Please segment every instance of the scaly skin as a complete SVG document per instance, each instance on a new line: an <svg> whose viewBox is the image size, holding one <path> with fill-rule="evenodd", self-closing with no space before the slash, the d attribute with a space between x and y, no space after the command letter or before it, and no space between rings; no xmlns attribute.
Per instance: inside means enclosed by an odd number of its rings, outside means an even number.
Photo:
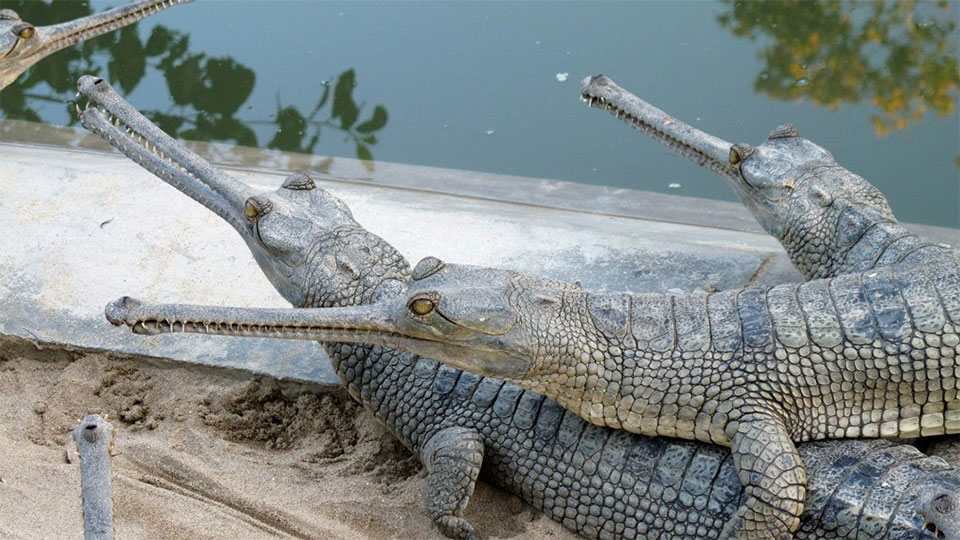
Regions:
<svg viewBox="0 0 960 540"><path fill-rule="evenodd" d="M781 127L759 148L727 144L653 110L629 117L657 136L658 124L671 131L660 138L735 181L755 215L792 250L809 275L837 275L803 284L702 295L592 295L569 286L496 270L446 265L434 259L420 262L407 293L377 306L297 315L299 323L310 327L298 336L388 345L427 355L478 374L501 377L548 396L593 423L649 435L665 435L730 445L749 496L728 531L742 538L788 538L799 524L807 478L793 442L827 438L935 435L960 432L960 402L957 397L960 308L960 269L949 249L924 243L901 230L882 195L865 181L836 165L826 151L798 137L793 127ZM139 332L160 332L178 329L138 319L137 310L117 310L114 320L133 323ZM252 196L248 217L254 224L271 220L273 206ZM618 115L627 105L650 108L633 96L603 99ZM842 274L850 267L875 266L887 256L898 263L859 274ZM824 239L834 239L846 249L810 249ZM599 80L607 90L613 82L593 77L583 91L593 101L590 87ZM250 315L218 312L226 320L240 320ZM184 313L172 309L167 317L176 319Z"/></svg>
<svg viewBox="0 0 960 540"><path fill-rule="evenodd" d="M899 224L882 193L863 178L838 165L827 150L801 137L793 125L785 124L774 129L763 143L756 147L744 143L732 144L700 131L670 116L620 87L603 74L582 80L581 98L591 106L606 111L679 154L723 176L765 230L780 241L796 267L808 278L828 278L843 274L866 271L878 266L907 265L957 265L955 254L950 247L925 241Z"/></svg>
<svg viewBox="0 0 960 540"><path fill-rule="evenodd" d="M879 268L868 275L846 274L833 279L704 295L622 294L593 295L568 286L489 268L449 265L428 257L417 266L405 292L370 305L339 309L269 310L143 305L128 299L111 305L107 312L111 321L130 325L135 332L149 334L177 331L344 341L391 346L439 358L456 367L503 378L550 397L592 423L643 434L695 439L730 446L743 483L753 488L732 527L747 537L770 538L770 529L755 524L782 524L772 538L787 537L799 524L807 479L793 442L829 438L960 434L960 402L957 397L960 308L956 268L950 273L914 267ZM253 217L268 223L269 213Z"/></svg>
<svg viewBox="0 0 960 540"><path fill-rule="evenodd" d="M882 194L866 180L837 165L826 150L800 137L797 129L789 124L778 126L757 149L746 144L730 145L673 118L622 88L605 76L599 75L583 80L581 98L592 106L607 111L624 122L698 164L721 173L762 226L779 240L796 267L808 278L827 278L846 273L899 264L926 265L956 264L948 247L927 242L899 224ZM960 464L960 438L950 437L926 447L956 465ZM717 152L718 145L720 150L728 146L737 153L726 155L727 163L706 157Z"/></svg>
<svg viewBox="0 0 960 540"><path fill-rule="evenodd" d="M744 495L727 451L705 443L653 439L588 424L554 402L501 381L477 377L411 354L380 347L334 343L326 345L336 371L352 393L425 461L428 470L426 502L432 516L449 536L469 537L473 528L458 514L467 503L480 462L490 480L510 490L586 537L610 538L716 538ZM407 264L388 244L359 227L341 203L318 188L304 175L293 176L276 194L261 196L247 207L249 216L269 206L271 218L246 222L232 203L250 195L244 185L230 179L167 138L109 90L105 83L82 79L81 91L116 115L146 141L146 147L113 126L94 108L82 113L82 122L142 165L235 225L276 287L295 305L346 306L385 301L401 295L410 282ZM832 441L800 445L811 480L798 538L880 538L959 539L952 525L955 501L960 500L960 473L938 460L925 459L912 448L881 441Z"/></svg>
<svg viewBox="0 0 960 540"><path fill-rule="evenodd" d="M192 0L140 0L129 4L68 22L47 26L36 27L28 22L22 21L19 15L12 9L0 9L0 90L10 84L29 67L53 53L81 42L133 23L169 7Z"/></svg>
<svg viewBox="0 0 960 540"><path fill-rule="evenodd" d="M743 481L758 490L741 511L743 536L769 537L770 530L752 524L781 524L774 537L787 535L799 524L806 475L792 442L824 438L933 435L960 432L960 405L956 392L960 285L956 265L882 267L865 274L843 274L833 279L700 296L660 295L593 295L566 286L502 271L449 265L428 259L419 265L408 291L392 303L343 313L311 313L306 323L368 330L365 335L311 335L319 339L336 339L387 344L438 357L461 368L506 378L550 397L591 422L643 434L692 438L731 446ZM221 313L221 320L242 320L242 315ZM141 331L165 331L162 327L141 324ZM769 512L775 505L790 521ZM176 311L166 317L175 319L184 313Z"/></svg>
<svg viewBox="0 0 960 540"><path fill-rule="evenodd" d="M757 148L744 144L730 145L679 121L625 90L603 75L583 79L581 98L592 106L606 111L671 149L724 176L763 228L778 239L797 268L808 278L820 277L827 278L847 273L900 264L931 266L957 264L950 247L927 242L899 224L882 193L861 177L837 165L826 150L800 137L796 128L790 124L781 125ZM937 453L955 465L960 464L960 437L948 437L943 441L932 443L925 451ZM707 156L716 154L718 145L721 150L729 146L733 152L726 155L727 163Z"/></svg>

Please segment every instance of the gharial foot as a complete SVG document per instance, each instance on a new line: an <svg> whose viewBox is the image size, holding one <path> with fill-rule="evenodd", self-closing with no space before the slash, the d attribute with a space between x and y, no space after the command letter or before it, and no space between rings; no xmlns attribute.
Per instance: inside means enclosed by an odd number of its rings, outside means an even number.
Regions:
<svg viewBox="0 0 960 540"><path fill-rule="evenodd" d="M424 498L426 507L434 522L445 536L465 540L478 540L473 525L461 516L473 492L483 459L484 447L480 434L475 430L459 427L450 427L442 430L433 435L421 451L421 457L428 473L425 484Z"/></svg>
<svg viewBox="0 0 960 540"><path fill-rule="evenodd" d="M800 517L803 511L806 488L805 472L799 455L788 433L781 420L767 413L748 413L727 428L732 441L732 455L744 488L745 497L733 520L728 523L721 534L721 539L752 540L790 540L800 524Z"/></svg>

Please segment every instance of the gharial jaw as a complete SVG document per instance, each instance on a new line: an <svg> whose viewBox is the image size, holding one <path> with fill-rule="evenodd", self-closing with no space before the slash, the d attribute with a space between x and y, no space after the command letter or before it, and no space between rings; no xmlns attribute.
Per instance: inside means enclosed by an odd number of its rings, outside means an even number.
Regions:
<svg viewBox="0 0 960 540"><path fill-rule="evenodd" d="M529 364L518 357L505 360L511 353L507 348L492 346L466 338L460 343L448 337L411 327L407 311L409 303L401 285L381 295L377 303L343 307L282 309L226 307L178 304L155 304L127 297L123 297L108 304L105 309L106 319L115 326L126 325L134 334L155 335L171 333L193 333L214 335L321 341L328 343L351 343L363 345L378 345L414 353L426 357L438 357L453 365L467 365L502 378L517 377L529 370Z"/></svg>
<svg viewBox="0 0 960 540"><path fill-rule="evenodd" d="M152 173L169 183L222 218L243 234L249 234L250 227L243 215L244 202L255 193L241 182L228 176L158 128L133 107L121 98L105 80L91 76L82 76L78 83L78 95L87 98L88 102L85 109L76 108L83 127L99 135L120 151Z"/></svg>
<svg viewBox="0 0 960 540"><path fill-rule="evenodd" d="M889 228L892 237L904 235L883 194L866 180L837 164L829 151L800 136L795 126L786 123L775 128L761 144L731 143L701 131L674 118L620 87L606 76L598 75L582 81L581 98L591 106L605 110L681 155L723 176L764 229L782 243L799 269L808 277L824 277L855 269L857 261L846 261L847 253L869 229L878 225Z"/></svg>
<svg viewBox="0 0 960 540"><path fill-rule="evenodd" d="M795 212L786 210L793 205L792 196L803 191L800 184L808 173L817 169L829 167L841 169L826 150L799 137L797 129L791 123L778 126L761 145L755 147L744 143L732 143L702 131L671 116L621 87L603 74L584 79L581 84L581 97L589 106L607 111L675 152L723 176L768 233L783 241L786 223Z"/></svg>
<svg viewBox="0 0 960 540"><path fill-rule="evenodd" d="M54 25L36 27L28 22L22 21L17 13L10 9L0 10L0 89L6 87L27 69L48 55L86 40L112 31L136 22L162 10L192 0L141 0L75 20Z"/></svg>
<svg viewBox="0 0 960 540"><path fill-rule="evenodd" d="M815 490L811 498L815 502L805 520L809 527L804 526L797 538L851 538L866 534L872 537L897 538L915 538L952 540L956 538L956 511L955 484L937 484L938 476L934 471L942 469L927 469L923 474L924 484L916 490L905 487L898 482L898 493L890 493L890 485L867 477L878 469L858 462L857 458L850 462L847 457L859 455L856 442L847 442L842 444L828 443L823 449L838 448L836 452L828 450L824 459L834 462L828 467L812 467L821 471L819 478L811 477L811 485ZM343 381L355 381L351 384L363 384L373 398L365 398L364 404L378 409L384 420L402 439L408 433L401 422L406 418L412 418L413 430L420 430L424 422L419 422L420 418L427 417L428 421L451 421L459 425L477 420L484 433L490 432L501 437L512 432L502 429L511 422L509 412L505 418L494 403L491 417L480 417L470 412L478 409L461 408L459 401L450 409L438 411L434 406L451 403L450 395L440 393L435 389L433 380L421 377L417 370L424 364L430 364L429 360L421 359L415 365L405 362L397 362L389 349L371 354L372 360L361 360L356 365L369 361L379 368L362 373L350 367L344 370L350 374ZM123 324L131 322L136 331L146 333L162 333L166 331L198 331L204 333L226 333L234 335L258 335L275 334L270 337L297 337L303 339L314 339L314 337L302 337L312 327L313 321L295 320L281 323L255 319L250 323L242 323L217 308L202 311L194 321L185 313L178 315L162 310L157 311L152 318L140 318L140 325L133 319L124 320L125 315L136 314L140 317L149 317L150 307L130 300L122 300L108 307L107 313L112 322ZM659 453L658 446L618 433L611 436L607 445L603 446L604 458L612 457L613 463L626 463L629 455L630 465L641 464L642 468L655 471L658 476L661 472L668 477L672 474L689 475L686 483L700 490L705 488L730 493L734 504L737 499L736 478L717 469L710 469L711 460L701 461L702 454L696 452L689 468L683 459L671 459L689 455L699 447L681 443L665 443L666 453ZM508 435L500 440L506 450L493 457L502 458L491 471L499 479L514 487L524 485L532 478L540 477L548 479L558 474L570 477L569 471L577 467L576 463L589 462L589 455L582 454L577 446L578 436L584 434L582 448L596 447L595 443L598 439L595 431L581 431L576 421L569 422L572 416L565 417L561 415L554 418L564 418L560 436L574 434L574 445L559 463L561 467L540 467L545 463L556 461L548 454L544 455L538 448L551 448L553 439L536 437L522 438L533 431L529 427L511 433L520 434L516 440L511 440ZM624 475L625 483L622 487L608 483L608 477L599 472L593 475L584 475L585 487L599 479L603 488L626 489L628 494L634 486L643 485L641 503L652 501L654 505L664 498L646 487L647 482L633 482L633 476ZM338 243L337 253L325 253L335 265L322 265L326 268L343 269L352 275L356 273L351 267L362 267L363 259L355 259L350 254L358 252L354 249L356 241ZM400 272L396 281L390 280L383 294L370 299L375 305L394 300L407 288L406 274ZM415 280L425 279L443 267L438 261L430 260L420 264L413 274ZM486 309L482 319L494 322L487 325L491 330L502 331L508 327L509 320L502 317L490 318L497 312ZM337 211L314 215L314 219L338 222L349 211L329 206ZM424 384L425 393L413 392L403 382L409 380L402 373L416 373L416 379ZM685 524L688 531L697 524L694 520L687 521L683 507L678 506L676 521L672 518L665 523ZM851 471L851 478L859 489L846 489L849 482L836 488L837 470L842 475ZM642 512L634 506L627 506L628 518L659 513L644 506ZM331 274L326 273L314 277L318 281L323 281L328 290L338 289L337 283L331 280ZM621 461L616 460L617 450L625 448L618 443L635 440L635 451L620 453ZM128 148L124 152L136 153L138 147L133 141L125 140L121 143L114 142L115 146ZM305 187L311 185L307 178L299 177L292 182L294 186ZM373 402L373 399L384 394L402 396L397 400L390 399ZM809 467L816 451L809 451L803 455ZM519 475L511 471L510 466L515 463L523 464ZM896 467L895 462L878 460L891 470ZM823 526L816 524L822 510L829 519L823 519ZM479 317L468 321L470 326L476 326L482 322ZM504 391L497 399L506 402L507 395L517 396ZM886 510L891 503L892 495L895 503L893 515ZM499 445L489 445L488 451L497 453ZM519 455L523 460L532 457L531 461L513 462L514 458ZM272 210L264 219L277 216L278 210ZM531 502L544 506L545 499L538 501L536 496ZM655 527L652 531L671 531L663 527ZM618 502L633 499L633 495L622 497ZM464 376L459 379L466 387L468 377ZM549 415L541 412L539 419L546 419ZM467 397L465 405L471 407L471 398ZM729 470L729 459L721 465ZM662 507L659 515L663 515L669 507ZM711 503L709 513L717 512ZM418 311L425 312L424 306L418 305ZM661 460L661 456L671 456L670 460ZM358 389L354 395L360 399L361 394ZM866 486L878 486L876 492ZM563 502L565 498L557 497L557 503ZM258 203L261 211L266 206L262 203ZM192 175L185 175L184 179L189 181ZM356 290L361 291L366 287L361 285ZM541 302L547 299L541 297L535 300ZM615 470L627 470L615 465ZM826 490L816 490L826 484ZM519 406L516 414L523 415ZM98 114L91 111L91 119ZM552 426L561 425L559 419ZM316 193L323 191L318 189L309 192ZM673 500L684 501L682 496ZM304 316L310 313L300 310ZM407 302L408 307L413 307L411 302ZM719 528L709 530L715 533ZM390 404L379 408L383 403ZM483 280L488 285L490 280ZM397 408L388 409L389 405ZM678 516L683 511L684 517ZM683 527L676 527L680 532ZM670 509L671 516L675 510ZM527 441L534 443L528 446ZM901 478L897 475L891 478Z"/></svg>
<svg viewBox="0 0 960 540"><path fill-rule="evenodd" d="M228 222L242 237L266 275L285 298L295 305L303 305L308 294L307 271L303 256L310 249L302 244L315 241L322 229L338 226L356 226L348 210L338 201L316 189L313 180L303 174L292 175L275 194L267 194L254 191L241 181L223 172L165 133L119 96L105 80L84 75L78 82L78 94L89 100L85 109L77 108L82 126L97 134L132 160ZM315 222L308 217L318 208L341 218ZM263 222L285 217L279 231L264 229ZM268 245L266 240L276 240L284 245ZM262 219L272 212L268 220Z"/></svg>
<svg viewBox="0 0 960 540"><path fill-rule="evenodd" d="M581 99L591 107L607 111L677 153L735 182L738 177L736 168L729 163L729 154L732 143L704 132L671 116L622 88L605 75L601 74L585 78L581 83Z"/></svg>

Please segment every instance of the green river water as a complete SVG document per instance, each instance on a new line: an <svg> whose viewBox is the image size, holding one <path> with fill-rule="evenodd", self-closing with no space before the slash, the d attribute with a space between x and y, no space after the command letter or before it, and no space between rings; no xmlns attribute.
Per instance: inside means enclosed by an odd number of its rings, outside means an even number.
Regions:
<svg viewBox="0 0 960 540"><path fill-rule="evenodd" d="M620 3L378 2L238 1L199 0L169 9L134 26L73 47L43 60L0 94L0 117L76 126L72 108L77 77L88 72L108 79L126 98L169 132L181 138L218 141L316 154L379 160L547 178L729 200L734 198L723 182L578 100L580 79L601 72L672 115L727 140L759 143L774 126L790 120L803 135L831 150L841 164L878 185L903 221L960 228L960 120L956 105L958 90L958 2L640 2ZM55 23L111 7L121 2L2 0L2 4L36 25Z"/></svg>

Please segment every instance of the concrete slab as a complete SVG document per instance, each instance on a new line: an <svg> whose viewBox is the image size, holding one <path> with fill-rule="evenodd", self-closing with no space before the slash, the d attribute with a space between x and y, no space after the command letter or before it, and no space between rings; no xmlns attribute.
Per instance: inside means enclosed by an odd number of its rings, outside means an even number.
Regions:
<svg viewBox="0 0 960 540"><path fill-rule="evenodd" d="M22 125L18 132L0 121L0 263L0 334L80 347L162 357L329 384L337 384L321 347L315 343L173 335L142 337L111 326L103 318L103 305L124 294L157 301L285 308L286 304L261 274L238 235L227 224L117 153L86 149L101 146L80 130ZM772 283L800 280L777 243L753 226L740 226L741 218L722 228L709 224L726 215L745 214L738 205L656 194L656 212L626 202L648 200L655 194L489 174L378 163L371 172L361 161L196 144L194 148L258 189L275 189L292 169L313 171L321 180L319 184L344 200L364 226L385 238L414 262L429 254L454 262L505 267L567 281L580 280L587 289L614 291L733 289L748 283ZM54 141L72 148L10 142L15 131L23 139ZM955 242L957 231L932 230L937 239ZM603 214L603 204L609 197L618 200L617 213Z"/></svg>

